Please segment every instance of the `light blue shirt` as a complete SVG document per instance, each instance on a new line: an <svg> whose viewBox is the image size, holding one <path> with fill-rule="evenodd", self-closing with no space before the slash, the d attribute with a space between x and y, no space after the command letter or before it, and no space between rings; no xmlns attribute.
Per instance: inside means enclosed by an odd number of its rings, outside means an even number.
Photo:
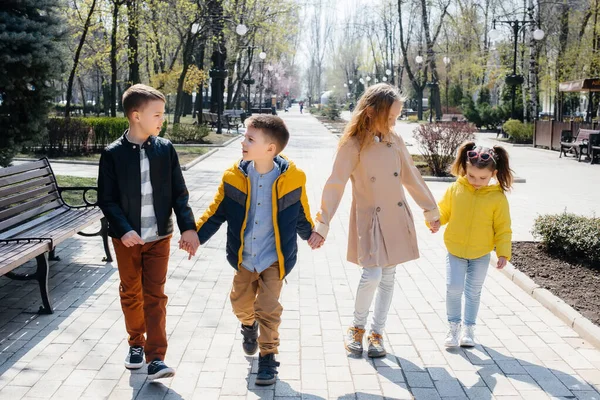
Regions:
<svg viewBox="0 0 600 400"><path fill-rule="evenodd" d="M251 188L250 195L250 207L248 214L244 236L244 246L242 256L242 266L251 272L255 272L261 273L278 260L276 248L275 235L273 221L272 187L274 183L280 175L280 169L274 161L274 168L269 172L265 174L260 174L256 171L253 162L248 166L248 173Z"/></svg>

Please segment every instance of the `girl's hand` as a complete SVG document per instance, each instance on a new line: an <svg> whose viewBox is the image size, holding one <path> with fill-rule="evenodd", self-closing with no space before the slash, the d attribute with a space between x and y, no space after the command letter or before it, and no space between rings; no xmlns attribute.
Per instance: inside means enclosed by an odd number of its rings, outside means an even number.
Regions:
<svg viewBox="0 0 600 400"><path fill-rule="evenodd" d="M441 224L439 220L432 222L429 223L431 233L437 233L439 230L441 226Z"/></svg>
<svg viewBox="0 0 600 400"><path fill-rule="evenodd" d="M314 250L320 248L323 244L325 240L321 235L316 232L313 232L308 240L308 243L310 247Z"/></svg>
<svg viewBox="0 0 600 400"><path fill-rule="evenodd" d="M502 269L507 265L507 261L506 257L499 257L498 260L497 265L497 269Z"/></svg>

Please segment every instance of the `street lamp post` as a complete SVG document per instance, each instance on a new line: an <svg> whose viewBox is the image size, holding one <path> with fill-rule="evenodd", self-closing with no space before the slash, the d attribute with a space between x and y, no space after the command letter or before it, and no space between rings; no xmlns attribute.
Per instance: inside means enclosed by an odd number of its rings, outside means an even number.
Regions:
<svg viewBox="0 0 600 400"><path fill-rule="evenodd" d="M516 67L517 61L518 40L519 32L522 28L528 25L538 24L531 16L533 10L529 8L530 15L530 19L521 21L519 20L493 20L493 28L489 33L490 40L494 40L498 38L500 34L496 28L496 23L506 24L512 27L514 39L513 46L513 68L512 75L508 75L505 79L506 84L511 85L511 118L516 119L515 105L516 93L516 87L520 85L524 82L524 77L521 75L517 75ZM545 36L545 32L538 27L533 33L533 38L537 41L542 40Z"/></svg>
<svg viewBox="0 0 600 400"><path fill-rule="evenodd" d="M446 55L443 59L446 69L446 83L445 87L446 107L446 113L450 112L449 111L449 94L448 96L449 90L449 72L450 58Z"/></svg>
<svg viewBox="0 0 600 400"><path fill-rule="evenodd" d="M260 87L259 108L259 113L262 113L263 103L262 104L263 93L264 73L264 63L267 56L267 55L264 51L259 54L259 57L261 60L260 83Z"/></svg>
<svg viewBox="0 0 600 400"><path fill-rule="evenodd" d="M419 70L419 89L417 92L418 99L417 100L417 109L418 119L422 121L423 115L423 89L421 89L421 71L422 65L424 61L423 57L420 54L415 57L415 62L417 63Z"/></svg>

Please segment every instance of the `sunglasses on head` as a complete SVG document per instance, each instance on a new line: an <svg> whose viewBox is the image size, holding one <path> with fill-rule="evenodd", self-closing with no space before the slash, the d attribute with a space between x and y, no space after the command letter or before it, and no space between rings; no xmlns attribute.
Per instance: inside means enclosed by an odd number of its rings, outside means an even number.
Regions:
<svg viewBox="0 0 600 400"><path fill-rule="evenodd" d="M494 158L493 150L490 149L485 151L479 150L471 150L467 152L467 156L469 160L480 160L484 162L489 162L490 160L496 163L495 159Z"/></svg>

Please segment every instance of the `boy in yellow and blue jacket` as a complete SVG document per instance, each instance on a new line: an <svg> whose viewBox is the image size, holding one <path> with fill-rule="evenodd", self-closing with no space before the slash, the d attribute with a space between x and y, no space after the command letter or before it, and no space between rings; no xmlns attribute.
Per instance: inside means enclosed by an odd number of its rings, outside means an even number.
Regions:
<svg viewBox="0 0 600 400"><path fill-rule="evenodd" d="M256 115L247 119L245 139L242 143L242 159L225 171L217 193L212 203L196 224L199 240L202 245L215 234L223 223L227 222L226 258L236 271L230 296L234 313L242 324L243 348L246 354L254 355L260 346L257 385L272 385L276 380L278 363L274 356L278 353L279 339L278 329L283 309L279 301L283 280L296 264L298 251L296 235L312 243L319 242L317 235L313 233L314 224L312 220L305 187L306 179L304 172L297 168L293 162L279 154L285 147L289 139L289 133L283 121L279 117L268 115Z"/></svg>

